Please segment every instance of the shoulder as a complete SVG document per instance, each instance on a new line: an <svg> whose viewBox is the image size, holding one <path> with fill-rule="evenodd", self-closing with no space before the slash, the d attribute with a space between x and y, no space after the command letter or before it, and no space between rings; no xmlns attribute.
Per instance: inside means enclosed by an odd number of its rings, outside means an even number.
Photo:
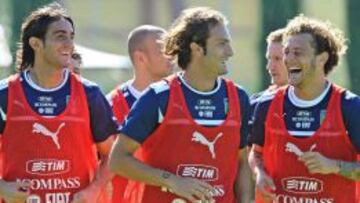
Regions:
<svg viewBox="0 0 360 203"><path fill-rule="evenodd" d="M244 87L240 85L235 83L235 86L237 90L238 94L240 98L243 97L249 98L248 94L244 88Z"/></svg>
<svg viewBox="0 0 360 203"><path fill-rule="evenodd" d="M258 92L254 94L251 95L249 99L250 99L250 105L253 106L254 106L261 101L263 95L266 94L266 90L263 91L259 92Z"/></svg>
<svg viewBox="0 0 360 203"><path fill-rule="evenodd" d="M87 96L93 95L102 94L99 85L94 82L82 77L80 77L79 80L82 85L83 85L85 92Z"/></svg>
<svg viewBox="0 0 360 203"><path fill-rule="evenodd" d="M154 92L155 95L160 95L168 93L170 90L170 85L168 81L162 80L157 82L156 82L152 84L151 84L149 89Z"/></svg>
<svg viewBox="0 0 360 203"><path fill-rule="evenodd" d="M5 79L0 80L0 94L3 92L7 91L9 86L9 78L5 78Z"/></svg>
<svg viewBox="0 0 360 203"><path fill-rule="evenodd" d="M6 105L5 104L7 100L8 95L9 79L7 78L5 79L0 80L0 106Z"/></svg>
<svg viewBox="0 0 360 203"><path fill-rule="evenodd" d="M342 94L342 101L341 101L343 109L344 108L349 109L356 108L354 109L355 111L357 107L358 108L360 108L360 97L352 92L348 90L345 90Z"/></svg>
<svg viewBox="0 0 360 203"><path fill-rule="evenodd" d="M267 112L268 108L269 108L271 103L275 97L275 96L278 91L269 91L265 90L257 99L251 101L251 105L253 106L254 110L254 111L257 115L259 112Z"/></svg>
<svg viewBox="0 0 360 203"><path fill-rule="evenodd" d="M126 94L129 94L129 86L131 85L132 81L130 80L128 81L127 81L117 86L112 92L122 93L125 97Z"/></svg>
<svg viewBox="0 0 360 203"><path fill-rule="evenodd" d="M241 101L242 100L247 100L248 102L249 98L248 93L246 91L244 87L238 84L233 81L227 79L221 78L221 85L222 87L226 87L226 82L230 82L233 83L237 91L238 95Z"/></svg>
<svg viewBox="0 0 360 203"><path fill-rule="evenodd" d="M106 95L106 98L110 104L111 106L114 100L118 98L119 98L122 94L124 98L130 94L129 89L129 81L128 81L119 85L118 85Z"/></svg>

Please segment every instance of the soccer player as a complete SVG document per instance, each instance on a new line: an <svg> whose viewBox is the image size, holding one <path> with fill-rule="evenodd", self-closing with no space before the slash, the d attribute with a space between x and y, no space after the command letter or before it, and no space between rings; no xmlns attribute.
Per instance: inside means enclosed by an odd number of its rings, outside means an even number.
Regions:
<svg viewBox="0 0 360 203"><path fill-rule="evenodd" d="M162 52L161 37L166 31L162 28L151 25L142 25L131 31L128 37L128 52L134 68L134 75L132 79L122 84L117 87L107 95L108 100L119 123L121 124L127 115L131 107L148 88L150 84L167 76L173 71L173 66L168 57L165 57ZM117 177L113 181L113 191L112 200L114 203L118 203L122 202L122 197L124 193L127 181Z"/></svg>
<svg viewBox="0 0 360 203"><path fill-rule="evenodd" d="M282 36L285 29L277 29L269 34L266 40L267 42L266 58L267 60L266 68L271 78L271 85L265 90L255 94L250 97L250 101L251 105L252 105L261 98L261 95L266 94L270 94L274 91L288 83L288 75L286 67L283 61L283 55Z"/></svg>
<svg viewBox="0 0 360 203"><path fill-rule="evenodd" d="M124 121L125 117L132 106L147 89L150 84L159 80L171 74L173 70L173 66L168 57L165 57L162 51L162 45L161 38L167 32L162 28L151 25L142 25L131 31L128 37L128 52L134 68L134 74L132 79L120 85L110 92L107 96L114 113L120 123Z"/></svg>
<svg viewBox="0 0 360 203"><path fill-rule="evenodd" d="M285 29L277 29L269 34L266 40L267 44L266 56L267 62L266 68L271 78L271 84L266 90L256 93L250 97L251 113L250 111L251 118L249 122L249 130L252 134L253 117L253 113L257 104L261 99L263 95L273 94L278 88L287 85L288 79L288 75L286 67L283 61L283 55L282 36ZM248 144L252 144L250 139Z"/></svg>
<svg viewBox="0 0 360 203"><path fill-rule="evenodd" d="M167 33L164 40L164 53L177 59L177 64L183 71L170 77L165 80L152 84L149 89L132 108L121 131L122 132L113 149L110 163L110 167L115 173L131 179L127 186L124 197L126 202L138 203L163 202L176 202L215 201L220 203L239 202L249 202L250 195L247 191L250 180L249 169L245 161L246 153L247 128L249 105L249 98L244 90L230 81L220 77L228 72L227 61L233 54L226 18L219 12L208 8L200 7L184 10Z"/></svg>
<svg viewBox="0 0 360 203"><path fill-rule="evenodd" d="M17 67L18 73L0 82L0 133L2 137L2 145L1 153L3 161L3 168L0 183L0 197L7 202L25 202L38 203L43 202L52 203L107 202L102 196L104 187L111 178L107 165L108 155L113 140L111 136L117 133L117 123L113 119L111 108L97 85L72 73L68 68L74 48L75 27L72 20L61 6L57 4L51 4L33 11L22 24L21 45L17 54ZM96 160L99 153L100 161Z"/></svg>
<svg viewBox="0 0 360 203"><path fill-rule="evenodd" d="M341 31L327 23L300 15L291 20L285 29L284 36L284 59L288 72L290 86L262 99L255 110L254 132L251 139L253 143L249 159L251 168L256 175L257 194L258 198L256 202L271 200L281 203L290 202L336 202L359 203L359 196L355 194L356 182L360 180L360 163L356 160L360 150L360 98L352 93L329 81L327 76L335 67L346 50L345 40Z"/></svg>

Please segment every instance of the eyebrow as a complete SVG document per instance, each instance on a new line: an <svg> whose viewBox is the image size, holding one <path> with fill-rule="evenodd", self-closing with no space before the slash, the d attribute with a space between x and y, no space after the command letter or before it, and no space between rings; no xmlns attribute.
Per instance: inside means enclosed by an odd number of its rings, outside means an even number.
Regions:
<svg viewBox="0 0 360 203"><path fill-rule="evenodd" d="M232 40L225 38L220 38L222 39L217 39L217 41L222 42L230 42Z"/></svg>
<svg viewBox="0 0 360 203"><path fill-rule="evenodd" d="M54 34L60 34L58 33L62 34L66 34L68 32L64 30L57 30L52 33ZM69 34L74 35L75 35L75 32L73 31Z"/></svg>

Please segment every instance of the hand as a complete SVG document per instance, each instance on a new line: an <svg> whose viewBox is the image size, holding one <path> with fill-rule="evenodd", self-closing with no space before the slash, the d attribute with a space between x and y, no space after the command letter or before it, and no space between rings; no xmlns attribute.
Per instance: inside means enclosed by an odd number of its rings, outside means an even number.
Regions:
<svg viewBox="0 0 360 203"><path fill-rule="evenodd" d="M300 155L299 160L303 162L308 169L310 174L316 173L325 174L338 173L339 169L339 167L336 161L337 160L328 159L318 152L312 152L308 151L310 152L305 152L301 157Z"/></svg>
<svg viewBox="0 0 360 203"><path fill-rule="evenodd" d="M271 202L275 200L276 196L276 195L274 192L276 189L275 185L271 177L267 175L265 171L260 171L256 173L256 189L260 194L265 202Z"/></svg>
<svg viewBox="0 0 360 203"><path fill-rule="evenodd" d="M203 181L196 179L190 178L186 178L173 175L169 179L169 183L168 187L170 188L170 191L179 196L185 198L194 203L198 203L200 201L205 201L214 202L214 198L213 200L212 195L214 188L209 184Z"/></svg>
<svg viewBox="0 0 360 203"><path fill-rule="evenodd" d="M31 183L29 182L20 182L22 183L16 182L8 182L1 180L0 183L0 195L3 200L8 203L24 203L29 194L30 194L29 189L31 185Z"/></svg>

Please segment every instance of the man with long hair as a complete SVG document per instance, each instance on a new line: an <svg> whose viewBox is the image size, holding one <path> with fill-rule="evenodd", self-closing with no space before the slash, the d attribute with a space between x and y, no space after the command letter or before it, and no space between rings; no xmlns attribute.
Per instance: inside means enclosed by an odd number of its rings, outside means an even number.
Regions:
<svg viewBox="0 0 360 203"><path fill-rule="evenodd" d="M97 85L72 73L67 67L70 65L74 47L75 26L72 20L61 6L57 4L51 4L33 11L26 19L22 26L21 41L17 56L17 69L18 73L0 82L0 108L1 112L0 125L0 133L2 137L2 144L1 153L3 161L0 185L0 197L7 202L64 202L107 202L103 197L102 189L111 178L107 165L108 155L112 142L111 134L117 134L117 124L113 119L111 108Z"/></svg>

